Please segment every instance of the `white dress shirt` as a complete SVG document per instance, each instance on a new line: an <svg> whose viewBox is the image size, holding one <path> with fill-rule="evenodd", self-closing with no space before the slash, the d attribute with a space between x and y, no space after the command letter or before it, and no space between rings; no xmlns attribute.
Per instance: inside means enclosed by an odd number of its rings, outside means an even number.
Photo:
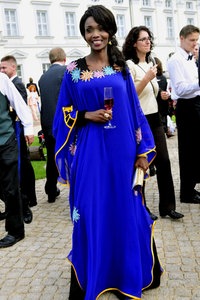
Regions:
<svg viewBox="0 0 200 300"><path fill-rule="evenodd" d="M171 97L174 101L180 98L188 99L193 98L200 94L200 88L198 82L198 73L197 66L196 66L194 58L190 60L188 60L188 54L183 48L179 47L176 52L176 53L171 56L167 63L167 67L169 74L171 89L172 87L171 93Z"/></svg>
<svg viewBox="0 0 200 300"><path fill-rule="evenodd" d="M29 108L14 85L8 77L4 73L0 73L0 92L5 96L6 96L11 105L15 110L21 122L24 127L24 135L32 135L34 134L33 125L33 121L30 109Z"/></svg>

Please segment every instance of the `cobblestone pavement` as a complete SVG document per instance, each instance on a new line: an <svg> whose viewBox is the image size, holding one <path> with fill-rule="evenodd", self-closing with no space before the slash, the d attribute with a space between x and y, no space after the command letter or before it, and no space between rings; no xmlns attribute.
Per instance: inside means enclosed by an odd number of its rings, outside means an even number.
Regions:
<svg viewBox="0 0 200 300"><path fill-rule="evenodd" d="M0 249L0 300L57 300L68 299L70 271L70 267L66 257L70 249L72 227L69 215L69 208L67 199L68 189L64 186L59 186L61 193L55 203L48 203L47 198L44 192L44 184L45 180L37 180L36 184L38 201L38 205L32 208L34 218L31 224L25 225L26 231L26 238L15 245L6 249ZM167 140L171 161L177 201L177 211L183 212L185 216L182 220L174 221L168 218L158 219L155 228L155 239L160 260L165 271L161 279L161 286L157 289L148 291L144 293L142 299L147 300L191 300L200 299L200 229L200 209L199 205L193 204L180 204L179 197L179 173L177 151L177 143L176 136ZM147 189L146 196L148 205L152 212L158 215L158 192L154 175L147 183ZM107 294L99 299L115 300L116 298L111 294ZM4 237L4 221L0 222L0 235ZM3 205L0 203L0 210L3 210Z"/></svg>

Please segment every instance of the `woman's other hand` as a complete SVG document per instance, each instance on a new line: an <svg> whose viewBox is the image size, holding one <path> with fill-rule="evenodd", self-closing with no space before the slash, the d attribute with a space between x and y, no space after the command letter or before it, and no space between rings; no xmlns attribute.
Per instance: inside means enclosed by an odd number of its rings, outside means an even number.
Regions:
<svg viewBox="0 0 200 300"><path fill-rule="evenodd" d="M149 167L149 164L146 157L138 157L135 163L135 168L141 167L139 168L143 169L145 175Z"/></svg>

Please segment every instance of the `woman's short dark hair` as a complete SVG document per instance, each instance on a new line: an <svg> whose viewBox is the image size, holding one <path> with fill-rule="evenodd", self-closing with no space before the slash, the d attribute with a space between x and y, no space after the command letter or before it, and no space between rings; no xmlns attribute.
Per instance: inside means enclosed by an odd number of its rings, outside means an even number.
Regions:
<svg viewBox="0 0 200 300"><path fill-rule="evenodd" d="M109 34L109 43L107 47L108 48L108 52L109 62L112 67L115 64L120 67L122 68L122 72L125 72L125 67L126 63L121 51L118 48L118 43L116 39L115 35L117 31L117 27L114 15L111 11L102 5L93 5L88 8L85 12L81 18L79 26L81 34L84 38L85 40L85 24L86 20L90 17L93 17L95 21L97 24L101 25L102 29Z"/></svg>
<svg viewBox="0 0 200 300"><path fill-rule="evenodd" d="M128 34L123 45L122 50L124 56L126 60L131 59L137 64L139 63L139 59L137 55L136 49L133 46L137 41L139 37L140 32L142 31L146 31L148 34L150 38L151 42L150 50L152 50L154 46L153 39L154 41L153 33L145 26L136 26L131 29ZM151 51L150 52L146 54L146 60L148 63L148 56L150 55Z"/></svg>

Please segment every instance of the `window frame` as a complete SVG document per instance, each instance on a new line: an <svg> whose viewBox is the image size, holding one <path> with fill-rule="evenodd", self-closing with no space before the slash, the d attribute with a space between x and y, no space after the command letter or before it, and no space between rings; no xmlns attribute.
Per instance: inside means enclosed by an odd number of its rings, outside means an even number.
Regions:
<svg viewBox="0 0 200 300"><path fill-rule="evenodd" d="M76 13L73 11L65 11L65 23L66 37L73 37L77 36L77 28ZM72 15L73 17L73 22L70 22L68 24L67 20L67 14L69 17L69 21L70 21Z"/></svg>
<svg viewBox="0 0 200 300"><path fill-rule="evenodd" d="M50 65L50 61L49 63L42 63L42 73L44 74L49 68L51 64Z"/></svg>
<svg viewBox="0 0 200 300"><path fill-rule="evenodd" d="M148 28L149 28L150 31L153 32L153 17L150 15L144 15L144 25Z"/></svg>
<svg viewBox="0 0 200 300"><path fill-rule="evenodd" d="M167 39L174 39L175 36L174 31L173 17L169 16L167 16L166 19L167 37ZM169 24L169 20L170 22L172 24Z"/></svg>
<svg viewBox="0 0 200 300"><path fill-rule="evenodd" d="M165 0L165 8L169 8L168 9L170 8L171 10L172 6L172 0Z"/></svg>
<svg viewBox="0 0 200 300"><path fill-rule="evenodd" d="M193 4L193 2L191 1L186 1L185 6L187 11L188 10L193 10L194 9Z"/></svg>
<svg viewBox="0 0 200 300"><path fill-rule="evenodd" d="M151 7L151 0L142 0L142 6L145 7Z"/></svg>
<svg viewBox="0 0 200 300"><path fill-rule="evenodd" d="M18 22L17 9L15 8L4 8L5 27L6 36L10 37L14 37L19 36L19 27ZM12 17L10 14L12 12L14 12L14 19L15 19L14 21L10 20ZM12 28L12 24L15 24L15 29ZM10 15L6 16L6 12L10 13L8 14ZM10 25L10 29L9 29L8 30L8 25ZM8 16L8 21L7 19ZM15 32L12 31L14 30ZM10 32L8 31L10 30Z"/></svg>
<svg viewBox="0 0 200 300"><path fill-rule="evenodd" d="M195 23L195 22L194 18L187 18L187 24L190 25L194 25Z"/></svg>
<svg viewBox="0 0 200 300"><path fill-rule="evenodd" d="M121 4L125 1L123 0L115 0L115 3L117 4Z"/></svg>
<svg viewBox="0 0 200 300"><path fill-rule="evenodd" d="M36 19L37 35L40 37L46 37L50 35L49 32L49 26L48 15L48 11L44 9L36 9ZM45 22L44 22L41 20L42 18L41 14L44 14L45 16ZM46 26L46 29L43 27ZM42 26L41 27L41 28L38 27ZM40 21L39 19L40 17ZM41 31L41 35L40 33Z"/></svg>
<svg viewBox="0 0 200 300"><path fill-rule="evenodd" d="M126 24L125 19L126 21L125 15L120 13L117 13L116 16L116 21L118 30L117 31L117 36L120 38L125 38L126 34Z"/></svg>

